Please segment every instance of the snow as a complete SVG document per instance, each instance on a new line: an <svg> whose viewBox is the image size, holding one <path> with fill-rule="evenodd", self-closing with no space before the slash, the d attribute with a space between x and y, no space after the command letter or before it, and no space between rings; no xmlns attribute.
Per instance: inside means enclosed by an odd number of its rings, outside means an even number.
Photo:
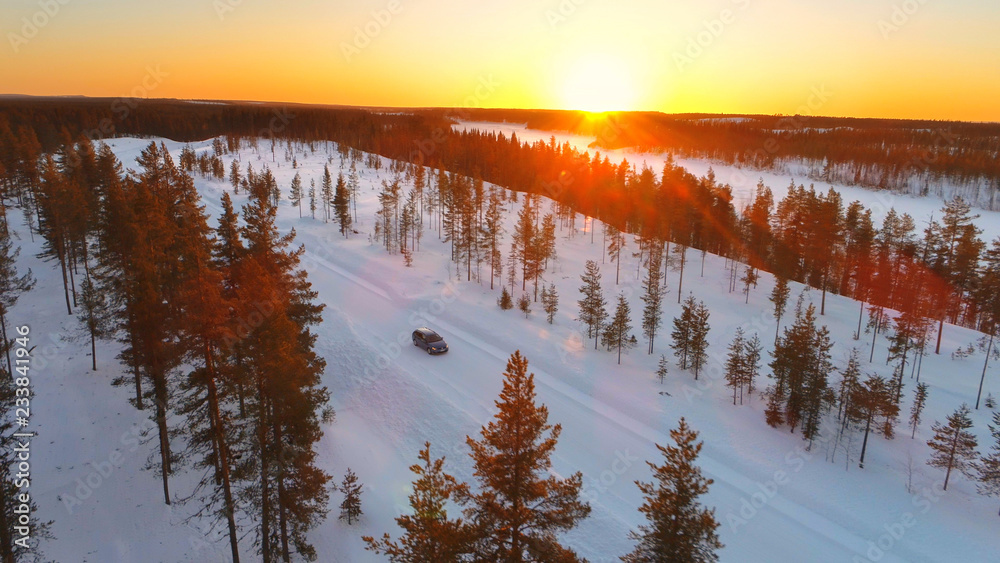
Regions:
<svg viewBox="0 0 1000 563"><path fill-rule="evenodd" d="M769 349L776 328L767 298L774 280L766 273L749 297L729 291L725 260L708 254L701 277L701 253L691 250L683 287L711 309L710 362L698 380L677 368L669 352L669 322L677 313L677 272L671 271L663 325L652 355L646 355L639 326L642 307L633 239L629 236L618 286L610 260L601 265L607 300L622 290L630 300L639 345L616 363L616 354L594 349L574 315L585 259L602 260L601 235L559 229L557 256L544 277L557 286L561 304L553 326L546 323L539 303L527 320L518 310L502 311L494 304L500 290L457 276L448 264L449 247L428 227L412 268L371 241L378 185L390 174L361 167L358 234L343 239L335 224L300 216L286 198L292 175L319 179L329 158L333 175L340 169L334 145L318 145L315 155L297 148L297 171L279 155L276 163L263 143L259 154L245 147L238 156L257 171L268 165L285 192L278 223L307 248L302 262L326 309L315 346L328 363L324 379L338 415L319 444L319 462L338 484L349 466L364 485L361 522L351 526L337 520L340 493L331 495L331 516L311 534L321 562L382 561L362 548L361 535L399 534L391 518L407 510L411 466L425 440L458 478L473 481L466 443L493 416L506 360L518 348L529 360L540 400L563 430L553 461L557 475L582 471L592 514L564 539L591 562L611 562L632 548L626 534L642 522L635 480L650 480L646 460L660 462L655 445L669 443L669 431L683 415L706 443L699 462L714 483L705 499L721 522L722 561L980 561L995 558L997 500L977 496L973 482L953 474L947 493L936 492L944 473L926 465L930 427L964 402L974 403L983 355L953 362L948 354L979 336L968 330L946 325L941 355L925 357L921 378L932 385L923 421L913 441L905 424L914 382L908 378L896 440L870 436L865 470L857 469L859 436L854 436L849 459L820 440L807 452L799 434L766 426L760 397L735 407L721 377L725 350L737 326L758 333ZM190 517L195 504L164 506L158 477L143 467L156 444L133 439L151 423L127 403L132 388L110 385L124 371L115 359L116 343L98 344L98 372L90 372L89 341L64 337L81 332L63 305L58 269L36 257L41 245L21 227L21 267L31 267L40 283L10 314L13 324L30 323L36 349L33 422L36 426L34 493L43 519L53 519L55 540L46 544L46 556L61 562L226 561L228 549L223 532ZM867 363L870 335L853 341L859 304L830 294L824 322L837 343L833 358L842 366L854 345L862 349L864 372L888 375L884 335L877 340L874 363ZM410 330L423 324L439 331L451 345L447 355L430 357L409 344ZM228 182L195 179L208 212L217 216ZM114 139L108 143L129 168L149 139ZM185 470L170 480L175 497L189 495L197 476ZM988 409L972 413L982 450L987 442ZM654 376L660 353L671 359L670 373L662 386ZM71 495L85 496L88 475L97 486L70 511L63 502ZM992 367L984 390L1000 394ZM164 140L176 160L183 144ZM912 459L912 493L907 491L907 460ZM525 141L543 133L516 130ZM819 292L807 291L805 300L819 302ZM507 218L508 237L519 204ZM238 207L247 201L244 193L232 197ZM727 171L716 165L716 174L725 182ZM248 560L253 560L247 540L242 545ZM207 151L211 140L191 145ZM803 288L793 283L793 301Z"/></svg>

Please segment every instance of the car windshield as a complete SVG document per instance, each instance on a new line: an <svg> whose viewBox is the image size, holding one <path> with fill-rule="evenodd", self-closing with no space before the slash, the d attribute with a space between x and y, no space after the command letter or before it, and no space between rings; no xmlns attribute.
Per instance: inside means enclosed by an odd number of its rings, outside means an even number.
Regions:
<svg viewBox="0 0 1000 563"><path fill-rule="evenodd" d="M425 336L427 342L437 342L442 340L441 336L435 333L432 333Z"/></svg>

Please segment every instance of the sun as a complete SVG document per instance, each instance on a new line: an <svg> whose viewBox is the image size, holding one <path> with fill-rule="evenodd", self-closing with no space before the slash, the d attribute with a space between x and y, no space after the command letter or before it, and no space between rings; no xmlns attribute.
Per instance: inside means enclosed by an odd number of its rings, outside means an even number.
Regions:
<svg viewBox="0 0 1000 563"><path fill-rule="evenodd" d="M631 74L623 61L610 57L598 55L580 59L568 68L563 84L562 100L565 109L581 110L591 112L624 111L634 110L637 97L635 85Z"/></svg>

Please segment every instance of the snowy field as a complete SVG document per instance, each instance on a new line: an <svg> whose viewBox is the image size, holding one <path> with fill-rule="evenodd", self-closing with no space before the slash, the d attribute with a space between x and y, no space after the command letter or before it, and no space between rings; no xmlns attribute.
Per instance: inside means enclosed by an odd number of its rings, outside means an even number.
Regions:
<svg viewBox="0 0 1000 563"><path fill-rule="evenodd" d="M668 444L670 430L683 415L706 443L699 463L715 482L703 502L716 508L724 562L812 561L990 561L997 557L997 500L979 496L970 480L953 474L947 493L939 491L945 473L926 465L930 424L975 398L983 355L953 362L948 354L978 337L971 331L946 325L941 355L925 357L922 379L931 384L927 409L914 441L903 421L893 441L870 436L865 470L857 469L860 435L838 450L822 439L808 452L799 434L766 426L760 397L735 407L721 375L725 350L737 326L771 344L776 327L767 298L774 280L765 273L745 305L743 293L729 293L726 261L711 255L690 252L682 292L704 300L711 312L710 364L698 381L671 362L670 375L662 386L653 376L661 352L669 357L669 322L677 314L677 272L669 272L664 328L650 356L642 343L616 364L616 354L595 350L575 316L585 259L603 260L599 222L594 244L589 233L558 230L558 256L543 278L556 284L561 301L554 325L546 323L539 303L527 320L518 310L500 311L488 282L463 281L448 269L449 247L428 228L411 269L371 240L379 184L390 177L387 161L379 173L362 167L357 233L344 240L333 223L300 215L286 198L294 170L279 149L276 163L263 143L259 154L244 148L239 157L259 172L268 165L284 191L278 222L282 230L294 229L306 252L303 262L326 310L316 349L329 362L324 378L338 416L319 443L320 463L338 483L349 466L365 485L362 522L348 527L334 512L311 535L321 562L382 561L364 550L360 535L399 534L391 518L406 510L411 465L424 441L432 442L432 456L448 456L447 469L461 479L473 481L465 436L476 435L493 414L506 358L518 348L530 361L540 400L563 430L553 461L558 474L582 471L592 514L564 541L592 562L612 562L632 548L626 534L642 522L635 479L650 480L645 460L659 461L654 443ZM155 449L148 419L128 404L129 389L110 384L121 372L113 342L98 345L98 372L90 371L89 345L62 303L59 270L36 258L41 244L20 227L21 267L31 267L40 283L10 314L13 324L30 324L36 349L34 487L42 519L53 519L56 539L46 545L46 556L57 561L116 562L226 562L229 546L205 536L223 536L190 516L195 504L164 506L157 475L142 468ZM889 375L884 336L878 338L874 363L867 363L870 335L853 341L859 303L829 294L823 323L830 327L837 367L844 365L853 346L863 350L863 372ZM620 290L630 298L636 335L642 342L636 246L630 236L617 287L611 261L602 265L605 294L610 302ZM317 145L317 153L296 152L304 184L320 179L326 162L335 176L341 165L333 146ZM441 332L452 348L447 355L431 357L409 345L410 330L425 324ZM208 211L215 217L228 182L195 178ZM941 203L888 196L897 208L921 220ZM108 143L128 167L148 140L116 139ZM972 414L981 447L987 443L989 409ZM196 476L182 472L171 481L178 497L188 494ZM721 182L740 171L753 186L759 174L714 166ZM761 174L779 199L789 180ZM905 379L902 420L908 412L915 382ZM842 187L846 200L879 195ZM984 390L1000 395L993 367ZM165 141L177 162L183 144ZM693 161L683 161L697 175L708 169ZM643 158L659 173L657 155ZM197 150L210 150L210 140L192 145ZM805 299L819 302L819 291L808 291ZM793 304L803 287L792 283ZM233 197L237 207L247 201L244 193ZM508 238L516 215L507 216ZM517 130L528 141L535 132ZM836 426L828 417L825 432Z"/></svg>

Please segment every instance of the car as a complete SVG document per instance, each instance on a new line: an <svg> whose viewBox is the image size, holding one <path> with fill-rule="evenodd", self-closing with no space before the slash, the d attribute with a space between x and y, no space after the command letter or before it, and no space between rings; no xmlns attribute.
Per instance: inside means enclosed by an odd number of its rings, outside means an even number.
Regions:
<svg viewBox="0 0 1000 563"><path fill-rule="evenodd" d="M413 331L412 338L414 346L424 349L429 354L440 354L448 352L449 348L447 344L444 340L437 332L425 327L421 327Z"/></svg>

